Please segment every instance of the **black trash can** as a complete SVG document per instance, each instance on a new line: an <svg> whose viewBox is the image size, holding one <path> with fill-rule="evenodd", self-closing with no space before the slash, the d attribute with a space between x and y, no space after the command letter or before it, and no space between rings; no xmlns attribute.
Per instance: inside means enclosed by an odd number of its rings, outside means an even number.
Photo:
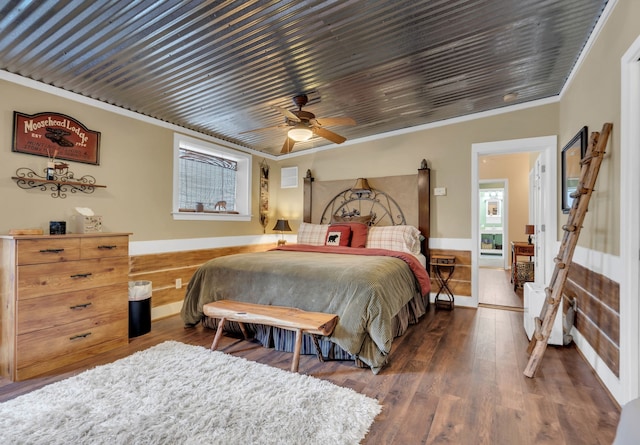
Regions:
<svg viewBox="0 0 640 445"><path fill-rule="evenodd" d="M152 283L149 281L129 281L129 338L136 337L150 332L151 328L151 305Z"/></svg>

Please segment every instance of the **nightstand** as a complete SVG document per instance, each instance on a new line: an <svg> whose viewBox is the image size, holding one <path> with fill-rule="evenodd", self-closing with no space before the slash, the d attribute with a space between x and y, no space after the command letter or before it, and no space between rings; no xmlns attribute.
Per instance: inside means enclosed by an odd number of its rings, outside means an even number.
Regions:
<svg viewBox="0 0 640 445"><path fill-rule="evenodd" d="M529 281L530 282L534 281L535 276L534 271L534 263L531 259L535 254L535 245L524 242L514 242L511 243L512 251L512 257L511 280L514 286L514 291L525 282ZM529 257L529 261L518 261L518 257Z"/></svg>
<svg viewBox="0 0 640 445"><path fill-rule="evenodd" d="M434 300L435 306L437 308L444 308L450 310L454 308L454 295L448 285L448 283L454 273L455 267L455 256L443 255L432 255L430 264L436 281L439 287Z"/></svg>

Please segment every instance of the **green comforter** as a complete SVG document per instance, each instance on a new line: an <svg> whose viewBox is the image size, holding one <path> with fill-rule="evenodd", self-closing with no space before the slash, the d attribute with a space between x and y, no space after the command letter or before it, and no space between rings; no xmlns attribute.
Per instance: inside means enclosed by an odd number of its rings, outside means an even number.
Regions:
<svg viewBox="0 0 640 445"><path fill-rule="evenodd" d="M339 320L330 339L340 347L359 358L376 372L383 366L390 351L393 339L392 320L402 307L418 293L425 295L429 290L422 276L422 287L405 260L390 256L377 256L318 252L273 250L267 252L231 255L214 259L201 266L190 280L181 313L184 322L188 325L196 325L203 317L202 306L209 302L222 299L236 300L260 304L296 307L304 310L338 314Z"/></svg>

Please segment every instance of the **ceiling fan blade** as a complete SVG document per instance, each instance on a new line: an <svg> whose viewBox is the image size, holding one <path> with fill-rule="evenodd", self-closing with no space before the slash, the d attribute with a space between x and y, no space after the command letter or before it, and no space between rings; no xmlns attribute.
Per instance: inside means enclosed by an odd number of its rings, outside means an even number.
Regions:
<svg viewBox="0 0 640 445"><path fill-rule="evenodd" d="M339 144L345 142L346 138L328 130L324 128L320 127L315 127L315 126L311 128L313 133L330 141Z"/></svg>
<svg viewBox="0 0 640 445"><path fill-rule="evenodd" d="M281 152L281 154L287 154L291 152L295 143L296 142L292 139L288 137L287 137L283 145Z"/></svg>
<svg viewBox="0 0 640 445"><path fill-rule="evenodd" d="M274 126L266 127L249 130L244 131L237 133L240 134L244 134L257 132L261 132L288 127L289 127L289 125L285 123Z"/></svg>
<svg viewBox="0 0 640 445"><path fill-rule="evenodd" d="M288 119L296 122L300 122L301 121L299 117L289 110L286 109L278 106L273 106L271 107L277 110L281 113Z"/></svg>
<svg viewBox="0 0 640 445"><path fill-rule="evenodd" d="M318 125L323 126L330 126L351 125L356 125L356 121L349 117L332 117L334 118L328 117L330 118L316 118L315 121Z"/></svg>

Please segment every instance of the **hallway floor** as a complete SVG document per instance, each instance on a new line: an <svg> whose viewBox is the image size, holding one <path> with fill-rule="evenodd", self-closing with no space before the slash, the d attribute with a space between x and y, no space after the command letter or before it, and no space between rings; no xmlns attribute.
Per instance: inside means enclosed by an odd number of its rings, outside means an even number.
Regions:
<svg viewBox="0 0 640 445"><path fill-rule="evenodd" d="M504 306L512 308L523 309L523 288L518 288L514 293L513 286L510 280L510 271L502 268L497 268L479 267L479 303L491 306Z"/></svg>

